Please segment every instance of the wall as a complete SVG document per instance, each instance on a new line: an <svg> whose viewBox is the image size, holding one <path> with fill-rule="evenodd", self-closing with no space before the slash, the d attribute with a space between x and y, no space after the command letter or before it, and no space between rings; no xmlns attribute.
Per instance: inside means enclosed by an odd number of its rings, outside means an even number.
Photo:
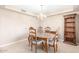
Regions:
<svg viewBox="0 0 79 59"><path fill-rule="evenodd" d="M79 43L79 14L77 14L76 17L75 21L76 19L76 42Z"/></svg>
<svg viewBox="0 0 79 59"><path fill-rule="evenodd" d="M51 27L52 30L57 30L58 31L60 40L63 40L64 38L64 19L62 15L54 15L56 16L51 16L47 18L43 21L42 26L47 27L47 26Z"/></svg>
<svg viewBox="0 0 79 59"><path fill-rule="evenodd" d="M27 34L28 32L28 28L31 26L35 27L36 29L38 25L38 21L36 21L36 18L31 16L26 15L19 13L9 10L5 9L0 9L0 45L4 44L15 41L20 40L22 40L20 38L24 36L25 36L29 35ZM37 24L37 25L36 26L36 24Z"/></svg>

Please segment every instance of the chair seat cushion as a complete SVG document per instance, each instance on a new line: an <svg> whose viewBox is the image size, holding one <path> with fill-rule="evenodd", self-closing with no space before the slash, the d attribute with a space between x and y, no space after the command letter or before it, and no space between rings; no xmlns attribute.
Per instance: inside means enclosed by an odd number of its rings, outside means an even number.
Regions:
<svg viewBox="0 0 79 59"><path fill-rule="evenodd" d="M48 44L53 45L54 41L49 40L48 43Z"/></svg>
<svg viewBox="0 0 79 59"><path fill-rule="evenodd" d="M53 45L53 44L57 44L58 43L53 40L49 40L48 43L48 44Z"/></svg>
<svg viewBox="0 0 79 59"><path fill-rule="evenodd" d="M55 35L50 35L48 39L48 44L53 45L54 41L54 39Z"/></svg>
<svg viewBox="0 0 79 59"><path fill-rule="evenodd" d="M35 44L42 44L43 42L43 40L33 40L32 43Z"/></svg>

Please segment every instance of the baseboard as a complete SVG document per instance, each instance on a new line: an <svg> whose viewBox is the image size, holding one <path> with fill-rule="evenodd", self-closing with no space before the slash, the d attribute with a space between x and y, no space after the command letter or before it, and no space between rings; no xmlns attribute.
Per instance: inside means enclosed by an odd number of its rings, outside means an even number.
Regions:
<svg viewBox="0 0 79 59"><path fill-rule="evenodd" d="M76 44L79 45L79 43Z"/></svg>
<svg viewBox="0 0 79 59"><path fill-rule="evenodd" d="M1 48L14 44L25 40L26 39L23 39L19 40L11 42L4 44L0 45L0 49Z"/></svg>

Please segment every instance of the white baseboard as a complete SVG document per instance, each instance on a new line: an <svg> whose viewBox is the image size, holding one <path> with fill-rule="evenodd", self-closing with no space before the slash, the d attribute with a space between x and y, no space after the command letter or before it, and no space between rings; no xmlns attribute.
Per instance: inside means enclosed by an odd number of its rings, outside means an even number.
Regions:
<svg viewBox="0 0 79 59"><path fill-rule="evenodd" d="M1 48L14 44L25 40L26 39L23 39L19 40L11 42L4 44L0 45L0 49Z"/></svg>

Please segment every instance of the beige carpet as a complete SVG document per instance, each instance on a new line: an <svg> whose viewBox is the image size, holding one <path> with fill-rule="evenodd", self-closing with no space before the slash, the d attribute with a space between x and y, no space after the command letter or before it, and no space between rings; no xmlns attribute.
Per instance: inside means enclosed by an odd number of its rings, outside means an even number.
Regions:
<svg viewBox="0 0 79 59"><path fill-rule="evenodd" d="M34 53L34 49L32 52L29 46L28 47L28 43L27 40L23 40L21 41L20 41L16 43L5 47L0 49L0 53ZM79 45L77 46L70 45L62 42L59 42L58 52L56 53L79 53ZM39 53L47 53L45 51L40 48L38 48L37 51ZM48 52L51 53L53 53L53 48L49 48Z"/></svg>

